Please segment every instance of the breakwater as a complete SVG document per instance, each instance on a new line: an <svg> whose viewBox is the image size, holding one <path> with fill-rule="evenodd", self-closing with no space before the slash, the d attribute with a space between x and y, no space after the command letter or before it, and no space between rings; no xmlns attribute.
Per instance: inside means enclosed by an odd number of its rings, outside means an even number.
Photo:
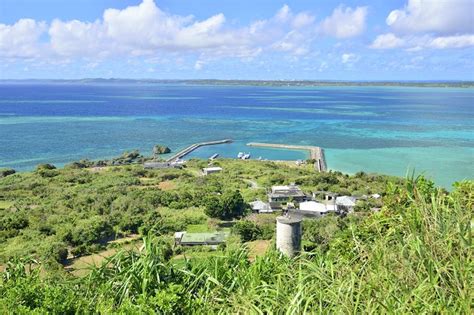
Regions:
<svg viewBox="0 0 474 315"><path fill-rule="evenodd" d="M221 140L211 141L206 142L202 142L193 144L181 150L165 161L169 162L173 162L184 157L195 150L203 146L216 145L221 144L230 143L234 140L230 139L225 139Z"/></svg>
<svg viewBox="0 0 474 315"><path fill-rule="evenodd" d="M282 149L299 150L304 150L309 151L310 155L310 159L314 160L314 166L317 171L323 172L327 170L327 167L324 154L324 150L320 147L315 146L311 146L291 145L282 144L260 143L252 142L247 144L248 146L263 147L278 148Z"/></svg>

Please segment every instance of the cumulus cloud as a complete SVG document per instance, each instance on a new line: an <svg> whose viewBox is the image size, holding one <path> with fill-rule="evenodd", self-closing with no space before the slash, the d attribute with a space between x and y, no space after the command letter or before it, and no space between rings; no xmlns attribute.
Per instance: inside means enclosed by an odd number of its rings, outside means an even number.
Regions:
<svg viewBox="0 0 474 315"><path fill-rule="evenodd" d="M214 58L233 57L248 61L265 52L280 52L296 57L310 53L315 39L321 34L342 38L346 38L358 35L365 29L367 7L352 8L341 6L337 7L329 17L318 23L310 12L293 12L287 4L281 7L274 15L243 26L228 23L224 14L219 13L204 19L197 19L193 16L176 15L158 8L154 0L143 0L140 4L127 7L123 9L106 9L101 18L94 21L66 20L55 19L49 24L29 19L23 19L12 25L0 24L0 57L25 58L43 57L52 62L82 60L96 62L112 56L121 56L132 57L143 56L147 58L174 53L174 59L191 54L198 55L201 61L207 63ZM201 68L204 63L196 63L196 69Z"/></svg>
<svg viewBox="0 0 474 315"><path fill-rule="evenodd" d="M408 4L404 8L391 11L386 19L386 23L395 31L407 33L420 32L436 32L445 34L462 33L470 33L474 32L473 14L474 10L474 2L470 0L408 0Z"/></svg>
<svg viewBox="0 0 474 315"><path fill-rule="evenodd" d="M40 54L40 48L39 39L44 32L46 31L47 27L46 23L42 22L37 22L31 19L21 19L12 25L0 24L0 56L7 57L27 58L34 57Z"/></svg>
<svg viewBox="0 0 474 315"><path fill-rule="evenodd" d="M407 4L404 8L391 11L385 20L392 32L377 36L370 46L370 48L379 49L390 49L402 47L409 51L418 51L424 49L453 49L470 47L474 46L474 19L473 21L474 3L472 0L408 0Z"/></svg>
<svg viewBox="0 0 474 315"><path fill-rule="evenodd" d="M174 52L179 51L187 51L202 54L208 58L224 56L233 56L239 58L252 58L266 50L275 50L287 52L296 55L303 55L310 50L308 46L314 33L314 16L307 12L293 13L291 9L286 5L279 9L273 17L255 22L246 27L232 28L227 25L225 15L220 13L203 20L197 20L192 16L183 16L175 15L162 11L153 0L144 0L141 4L120 10L116 9L106 9L103 18L94 22L68 21L54 20L49 28L50 43L53 51L62 56L84 56L95 55L102 57L114 54L129 54L133 56L152 55L160 51Z"/></svg>
<svg viewBox="0 0 474 315"><path fill-rule="evenodd" d="M358 7L354 9L349 7L345 7L341 5L334 10L331 16L328 17L321 22L320 27L322 33L339 38L344 38L353 37L361 34L365 30L366 24L366 19L368 12L367 7Z"/></svg>
<svg viewBox="0 0 474 315"><path fill-rule="evenodd" d="M389 49L396 48L400 47L404 45L404 40L398 37L392 33L388 33L386 34L382 34L378 36L377 37L370 46L371 48L378 49Z"/></svg>
<svg viewBox="0 0 474 315"><path fill-rule="evenodd" d="M108 52L102 49L109 44L109 40L106 36L104 26L98 21L91 23L83 22L76 20L65 22L58 20L54 20L51 24L48 32L50 36L50 44L54 52L62 56L82 55L83 56L100 54Z"/></svg>

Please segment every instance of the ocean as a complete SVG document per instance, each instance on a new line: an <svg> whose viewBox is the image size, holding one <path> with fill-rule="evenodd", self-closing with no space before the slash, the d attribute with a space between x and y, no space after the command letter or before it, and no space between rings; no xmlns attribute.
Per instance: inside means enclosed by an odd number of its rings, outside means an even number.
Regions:
<svg viewBox="0 0 474 315"><path fill-rule="evenodd" d="M307 158L307 152L257 148L245 146L249 142L262 142L319 146L324 148L329 169L351 173L362 171L404 176L409 171L423 174L448 189L454 181L474 178L474 88L460 88L343 86L331 87L282 87L122 83L38 83L0 83L0 167L9 167L20 171L33 169L38 163L52 163L59 166L80 159L103 159L116 156L127 150L138 149L144 154L150 155L154 144L163 144L175 151L195 142L231 138L234 143L201 148L189 156L206 158L217 152L224 157L236 157L238 152L249 152L254 158L290 160Z"/></svg>

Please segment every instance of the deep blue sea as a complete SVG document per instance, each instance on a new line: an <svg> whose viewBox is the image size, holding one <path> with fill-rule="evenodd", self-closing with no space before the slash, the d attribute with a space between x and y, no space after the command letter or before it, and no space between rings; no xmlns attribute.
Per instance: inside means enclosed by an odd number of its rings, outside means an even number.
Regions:
<svg viewBox="0 0 474 315"><path fill-rule="evenodd" d="M29 170L39 163L53 163L59 165L84 158L99 159L116 156L127 150L136 149L150 155L153 144L163 144L177 150L195 142L228 138L234 139L235 143L202 148L191 156L208 157L216 152L226 157L235 157L239 151L250 152L252 156L273 159L297 159L307 157L305 152L253 148L245 145L249 142L268 142L290 144L318 145L324 148L329 168L351 173L361 170L403 176L412 169L433 179L437 184L448 187L455 181L474 178L474 89L451 88L397 87L275 87L116 83L112 84L0 83L0 167L10 167L20 170Z"/></svg>

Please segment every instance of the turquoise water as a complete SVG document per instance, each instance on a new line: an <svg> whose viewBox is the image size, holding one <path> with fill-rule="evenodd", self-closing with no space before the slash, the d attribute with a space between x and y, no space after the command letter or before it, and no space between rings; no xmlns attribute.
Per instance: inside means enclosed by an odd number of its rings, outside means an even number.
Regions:
<svg viewBox="0 0 474 315"><path fill-rule="evenodd" d="M474 89L385 87L286 87L210 86L158 84L5 84L0 84L0 167L12 167L18 170L29 170L39 163L49 162L59 165L82 158L99 159L113 157L126 150L139 149L144 153L149 153L153 145L159 143L167 145L175 151L195 142L228 138L233 138L235 143L201 148L189 156L207 158L216 152L225 157L235 157L238 152L250 152L253 158L290 160L307 158L307 152L246 147L247 142L265 142L322 146L325 150L329 168L351 173L359 171L376 172L404 176L409 168L426 175L442 186L449 187L453 181L474 178Z"/></svg>

